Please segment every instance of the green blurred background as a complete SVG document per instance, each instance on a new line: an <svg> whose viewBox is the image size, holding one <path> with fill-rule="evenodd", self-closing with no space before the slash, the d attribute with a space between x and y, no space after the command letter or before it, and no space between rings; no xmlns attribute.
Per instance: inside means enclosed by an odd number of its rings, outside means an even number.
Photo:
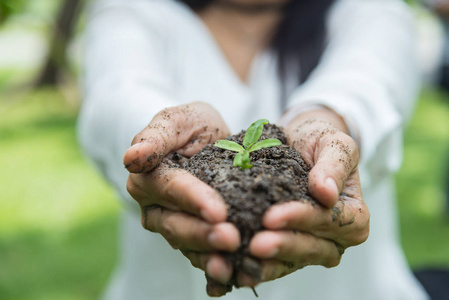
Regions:
<svg viewBox="0 0 449 300"><path fill-rule="evenodd" d="M74 34L66 50L69 58L58 72L55 82L39 83L51 44L52 35L61 1L49 0L34 1L0 0L0 63L0 300L40 299L53 300L97 299L111 274L118 251L117 238L120 206L112 190L85 159L76 141L75 127L80 101L76 80L82 37L83 15L73 28ZM449 267L449 211L446 205L447 198L449 162L449 96L436 88L426 87L423 91L405 138L405 158L403 167L397 176L402 242L408 261L413 268L436 266ZM430 18L424 14L423 19Z"/></svg>

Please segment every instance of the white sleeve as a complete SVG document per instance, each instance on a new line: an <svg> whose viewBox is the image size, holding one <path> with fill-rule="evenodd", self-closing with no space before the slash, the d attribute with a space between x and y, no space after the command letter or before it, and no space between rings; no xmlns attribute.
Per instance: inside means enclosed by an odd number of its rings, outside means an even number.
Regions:
<svg viewBox="0 0 449 300"><path fill-rule="evenodd" d="M377 173L396 171L401 161L401 127L404 120L408 118L412 111L419 86L419 75L415 59L414 20L404 3L394 0L343 0L337 2L330 12L328 26L329 37L327 46L319 64L306 82L295 90L289 100L288 106L293 112L297 106L323 105L343 116L349 125L357 132L361 153L361 166L365 166L382 152L384 158L376 162Z"/></svg>
<svg viewBox="0 0 449 300"><path fill-rule="evenodd" d="M116 187L123 198L131 199L125 189L128 173L124 168L122 162L123 154L130 145L132 138L146 126L157 112L166 107L176 105L176 102L170 91L170 78L164 65L164 44L161 30L147 23L151 21L141 15L138 8L118 1L105 1L93 6L87 28L85 62L84 91L84 99L78 122L78 133L80 142L84 149L100 170L106 177Z"/></svg>

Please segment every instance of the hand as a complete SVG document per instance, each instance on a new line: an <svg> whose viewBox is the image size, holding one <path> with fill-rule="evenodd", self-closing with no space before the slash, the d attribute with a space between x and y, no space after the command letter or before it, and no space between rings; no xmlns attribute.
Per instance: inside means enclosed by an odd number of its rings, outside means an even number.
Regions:
<svg viewBox="0 0 449 300"><path fill-rule="evenodd" d="M259 282L273 280L291 273L308 265L322 265L326 267L333 267L338 265L344 250L348 247L357 245L367 240L369 229L369 212L362 198L358 169L359 156L356 144L350 136L346 134L347 128L342 119L332 111L326 110L320 110L303 114L291 122L285 129L289 144L298 150L307 164L311 167L309 178L309 190L312 195L321 205L294 201L274 206L268 210L263 219L263 224L268 230L256 234L249 246L251 255L262 259L263 263L260 278L252 278L245 274L239 274L239 284L253 286Z"/></svg>
<svg viewBox="0 0 449 300"><path fill-rule="evenodd" d="M186 156L191 156L197 153L206 145L229 135L229 130L219 115L210 105L203 103L193 103L163 110L156 115L147 127L134 138L132 145L124 155L124 164L130 173L127 185L128 192L139 203L141 210L143 227L150 231L160 233L174 249L180 249L193 265L206 271L206 275L220 282L210 286L208 293L212 295L222 295L226 292L224 284L230 280L233 270L217 252L222 251L232 252L238 249L240 242L240 234L234 225L225 222L227 217L227 208L222 198L215 190L186 171L170 168L162 162L165 156L170 153L177 152Z"/></svg>
<svg viewBox="0 0 449 300"><path fill-rule="evenodd" d="M440 1L435 4L433 8L438 15L439 16L447 21L449 20L449 2L447 1Z"/></svg>

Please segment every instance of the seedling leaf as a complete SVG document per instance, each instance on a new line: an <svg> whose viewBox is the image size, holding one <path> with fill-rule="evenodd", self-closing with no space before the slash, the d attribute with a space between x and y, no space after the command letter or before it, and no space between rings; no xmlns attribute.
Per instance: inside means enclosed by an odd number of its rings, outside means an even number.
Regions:
<svg viewBox="0 0 449 300"><path fill-rule="evenodd" d="M245 149L249 149L252 145L258 141L262 133L264 125L269 123L270 122L266 119L260 119L251 124L246 133L243 141L243 145Z"/></svg>
<svg viewBox="0 0 449 300"><path fill-rule="evenodd" d="M263 148L267 148L275 146L278 146L282 144L282 142L277 139L264 139L266 140L262 140L253 145L249 150L249 152L251 152L259 150Z"/></svg>
<svg viewBox="0 0 449 300"><path fill-rule="evenodd" d="M241 153L245 150L242 146L232 141L224 140L219 140L214 143L214 146L224 149L236 152Z"/></svg>
<svg viewBox="0 0 449 300"><path fill-rule="evenodd" d="M250 162L250 152L259 150L265 148L281 145L282 143L277 139L269 139L263 140L258 142L262 134L263 128L264 125L270 122L266 119L261 119L251 124L246 133L243 142L243 147L237 143L227 140L220 140L215 142L214 146L224 149L232 151L237 152L236 156L234 157L233 164L234 167L240 167L242 170L250 168L253 166Z"/></svg>
<svg viewBox="0 0 449 300"><path fill-rule="evenodd" d="M242 157L242 153L237 153L234 159L233 164L234 167L243 166Z"/></svg>

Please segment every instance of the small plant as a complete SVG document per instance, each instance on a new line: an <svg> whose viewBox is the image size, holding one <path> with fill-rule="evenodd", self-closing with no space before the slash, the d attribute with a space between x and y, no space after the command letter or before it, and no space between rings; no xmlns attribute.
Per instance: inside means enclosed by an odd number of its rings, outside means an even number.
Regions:
<svg viewBox="0 0 449 300"><path fill-rule="evenodd" d="M249 154L254 151L275 146L279 146L283 143L277 139L267 139L258 141L262 133L264 125L269 123L269 121L265 119L260 119L251 124L246 133L243 142L243 147L239 144L235 142L227 140L219 140L214 143L214 146L224 149L232 151L237 152L232 165L240 167L242 170L247 169L252 167Z"/></svg>

